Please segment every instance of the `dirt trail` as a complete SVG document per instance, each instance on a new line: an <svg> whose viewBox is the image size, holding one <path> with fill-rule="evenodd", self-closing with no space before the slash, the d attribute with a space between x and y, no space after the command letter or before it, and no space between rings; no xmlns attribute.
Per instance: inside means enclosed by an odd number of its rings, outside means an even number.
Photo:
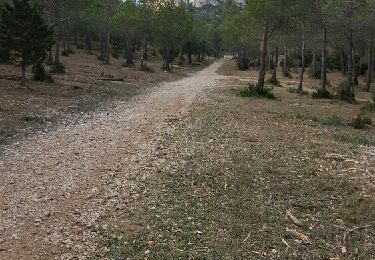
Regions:
<svg viewBox="0 0 375 260"><path fill-rule="evenodd" d="M8 147L0 160L0 259L67 259L73 256L73 252L85 251L83 244L90 239L92 227L103 214L111 210L118 210L128 205L118 202L129 196L137 196L131 193L135 185L133 181L147 176L154 168L148 164L155 156L157 152L156 142L164 132L169 120L174 120L184 113L197 95L211 87L223 76L218 76L215 72L223 62L218 61L199 73L175 82L165 83L145 95L137 97L132 102L120 104L113 110L103 112L80 124L60 129L46 134L42 134Z"/></svg>

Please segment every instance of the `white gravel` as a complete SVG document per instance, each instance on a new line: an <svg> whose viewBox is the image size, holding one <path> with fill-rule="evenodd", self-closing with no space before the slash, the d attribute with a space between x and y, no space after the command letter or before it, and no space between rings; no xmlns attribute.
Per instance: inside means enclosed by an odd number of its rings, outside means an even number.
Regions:
<svg viewBox="0 0 375 260"><path fill-rule="evenodd" d="M119 197L123 201L125 197L137 196L133 191L139 179L146 178L157 167L157 163L150 164L158 154L157 142L168 129L168 119L177 118L183 115L197 95L203 94L204 90L215 86L217 81L223 77L214 73L223 62L219 61L204 70L182 80L162 84L146 94L135 98L127 103L120 103L112 110L99 113L81 123L67 127L63 127L55 131L38 135L7 147L5 153L0 159L0 259L68 259L74 256L84 259L88 241L93 235L91 228L103 214L115 208L127 207L119 203Z"/></svg>

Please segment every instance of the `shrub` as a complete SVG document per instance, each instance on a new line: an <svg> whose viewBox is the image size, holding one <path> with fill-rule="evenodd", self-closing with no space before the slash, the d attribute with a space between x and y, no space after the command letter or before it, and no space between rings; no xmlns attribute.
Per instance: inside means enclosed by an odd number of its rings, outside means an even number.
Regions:
<svg viewBox="0 0 375 260"><path fill-rule="evenodd" d="M116 59L118 59L120 57L120 53L119 55L118 51L114 51L112 54L112 57Z"/></svg>
<svg viewBox="0 0 375 260"><path fill-rule="evenodd" d="M34 75L34 77L33 77L35 81L47 81L52 82L52 78L50 74L45 70L45 67L43 63L37 62L39 63L34 64L32 68L32 72Z"/></svg>
<svg viewBox="0 0 375 260"><path fill-rule="evenodd" d="M256 84L248 84L250 85L246 88L238 92L237 95L243 97L257 97L271 99L276 99L275 95L272 92L272 88L264 87L263 89L261 88Z"/></svg>
<svg viewBox="0 0 375 260"><path fill-rule="evenodd" d="M50 72L53 73L65 73L65 66L61 63L57 63L59 64L54 63L51 67Z"/></svg>
<svg viewBox="0 0 375 260"><path fill-rule="evenodd" d="M352 92L348 94L346 90L347 86L347 80L343 80L339 85L338 94L339 99L345 101L350 102L348 103L353 103L355 100L355 95L353 91L350 91Z"/></svg>
<svg viewBox="0 0 375 260"><path fill-rule="evenodd" d="M154 71L151 67L145 64L142 64L144 65L140 67L140 70L143 71L153 73Z"/></svg>
<svg viewBox="0 0 375 260"><path fill-rule="evenodd" d="M34 116L26 116L22 118L22 120L28 123L35 124L43 124L45 121L46 120L40 117Z"/></svg>
<svg viewBox="0 0 375 260"><path fill-rule="evenodd" d="M291 76L290 72L286 71L288 72L285 72L283 73L284 77L291 79L293 79L292 74Z"/></svg>
<svg viewBox="0 0 375 260"><path fill-rule="evenodd" d="M332 94L329 91L321 89L319 89L317 90L312 93L312 97L315 99L330 99L332 98Z"/></svg>
<svg viewBox="0 0 375 260"><path fill-rule="evenodd" d="M242 71L249 69L249 64L250 60L247 58L241 57L243 58L238 58L237 63L238 69L240 70L244 70Z"/></svg>
<svg viewBox="0 0 375 260"><path fill-rule="evenodd" d="M366 127L368 125L372 125L372 119L360 113L352 120L352 124L351 125L356 129L362 129Z"/></svg>
<svg viewBox="0 0 375 260"><path fill-rule="evenodd" d="M327 117L323 119L322 119L321 123L325 125L339 126L344 125L343 120L342 118L336 115L332 115Z"/></svg>
<svg viewBox="0 0 375 260"><path fill-rule="evenodd" d="M270 78L265 82L268 84L275 86L282 87L282 85L281 85L279 80L277 79L273 79L272 77Z"/></svg>
<svg viewBox="0 0 375 260"><path fill-rule="evenodd" d="M62 56L68 57L70 53L70 51L68 50L63 50L61 54L62 54Z"/></svg>

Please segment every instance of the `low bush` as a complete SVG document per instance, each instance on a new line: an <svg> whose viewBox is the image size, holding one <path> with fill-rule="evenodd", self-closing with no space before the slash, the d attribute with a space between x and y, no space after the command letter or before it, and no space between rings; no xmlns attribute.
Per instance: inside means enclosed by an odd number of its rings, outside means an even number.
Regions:
<svg viewBox="0 0 375 260"><path fill-rule="evenodd" d="M275 86L282 87L282 85L281 85L279 80L277 79L273 79L272 77L270 78L266 81L267 84Z"/></svg>
<svg viewBox="0 0 375 260"><path fill-rule="evenodd" d="M51 65L50 72L53 73L65 73L65 66L61 63L57 63L59 64L53 63L55 64Z"/></svg>
<svg viewBox="0 0 375 260"><path fill-rule="evenodd" d="M329 91L321 89L319 89L317 90L312 93L312 97L315 99L330 99L332 98L332 94Z"/></svg>
<svg viewBox="0 0 375 260"><path fill-rule="evenodd" d="M354 103L355 101L355 95L353 91L349 91L351 92L349 94L346 89L347 89L347 80L343 80L339 85L338 93L338 97L339 99L350 103Z"/></svg>
<svg viewBox="0 0 375 260"><path fill-rule="evenodd" d="M61 54L62 54L62 56L68 57L70 55L70 51L68 50L63 50Z"/></svg>
<svg viewBox="0 0 375 260"><path fill-rule="evenodd" d="M242 90L238 91L237 95L243 97L255 97L271 99L276 99L275 95L272 92L272 88L267 87L261 88L256 84L249 84L249 86Z"/></svg>
<svg viewBox="0 0 375 260"><path fill-rule="evenodd" d="M372 125L372 119L360 113L353 119L351 125L356 129L363 129L368 125Z"/></svg>
<svg viewBox="0 0 375 260"><path fill-rule="evenodd" d="M33 78L36 81L47 81L52 82L52 78L50 74L47 72L43 63L37 62L39 63L34 64L32 68Z"/></svg>
<svg viewBox="0 0 375 260"><path fill-rule="evenodd" d="M153 73L154 71L151 67L145 64L142 64L144 65L140 67L140 69L141 71Z"/></svg>

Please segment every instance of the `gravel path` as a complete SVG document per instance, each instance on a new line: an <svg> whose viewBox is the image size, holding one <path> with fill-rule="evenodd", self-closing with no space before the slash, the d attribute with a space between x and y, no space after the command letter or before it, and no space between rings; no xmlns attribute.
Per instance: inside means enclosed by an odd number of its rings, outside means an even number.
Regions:
<svg viewBox="0 0 375 260"><path fill-rule="evenodd" d="M115 109L94 115L91 119L70 127L65 127L46 134L41 134L8 147L0 160L0 259L69 259L77 255L83 258L88 251L89 241L92 236L92 227L96 225L103 214L126 207L126 198L137 196L134 192L137 180L147 177L152 171L157 170L157 165L149 163L158 156L157 142L168 130L168 120L174 120L185 113L194 99L206 89L214 86L222 77L215 73L223 62L219 61L202 71L181 80L163 84L145 95L140 96L127 103L119 104Z"/></svg>

